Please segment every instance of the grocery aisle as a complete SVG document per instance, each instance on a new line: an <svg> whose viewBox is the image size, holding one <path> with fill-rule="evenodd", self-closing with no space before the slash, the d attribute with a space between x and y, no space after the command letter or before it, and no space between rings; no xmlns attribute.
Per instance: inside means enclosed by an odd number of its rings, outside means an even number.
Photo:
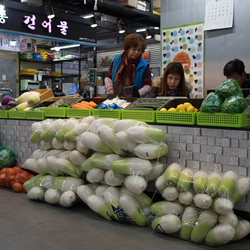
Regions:
<svg viewBox="0 0 250 250"><path fill-rule="evenodd" d="M116 222L109 222L93 212L86 206L82 202L69 208L65 208L48 204L44 202L37 202L28 200L25 193L17 193L12 190L5 188L0 188L0 195L1 199L0 204L0 250L42 250L46 249L50 250L81 250L85 249L92 250L123 250L132 249L141 250L164 249L170 248L175 250L179 250L215 249L202 245L198 245L181 240L173 236L157 234L152 232L152 230L148 227L143 228L129 224ZM249 249L250 243L249 237L238 242L231 243L217 248L216 249L234 249L238 248L241 250Z"/></svg>

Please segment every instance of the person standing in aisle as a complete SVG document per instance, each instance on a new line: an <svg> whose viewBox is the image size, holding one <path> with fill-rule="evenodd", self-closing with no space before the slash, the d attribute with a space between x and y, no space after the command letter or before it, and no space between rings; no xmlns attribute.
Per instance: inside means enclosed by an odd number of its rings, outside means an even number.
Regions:
<svg viewBox="0 0 250 250"><path fill-rule="evenodd" d="M247 74L245 70L245 66L243 62L242 61L238 59L236 59L229 61L224 67L223 71L224 77L225 75L227 79L232 79L232 78L236 80L241 88L250 88L250 74Z"/></svg>
<svg viewBox="0 0 250 250"><path fill-rule="evenodd" d="M149 98L154 98L158 96L180 96L189 97L189 94L192 90L192 86L189 82L185 80L184 72L182 64L178 62L172 62L167 65L167 66L164 71L162 79L161 77L155 77L153 80L152 89L149 95Z"/></svg>
<svg viewBox="0 0 250 250"><path fill-rule="evenodd" d="M137 34L131 34L125 37L123 45L124 50L122 54L114 59L110 66L109 70L105 76L105 85L107 90L109 94L114 94L120 96L125 96L124 89L125 86L129 86L136 85L139 92L140 97L146 97L151 90L151 85L152 83L151 78L151 74L149 66L149 63L142 59L142 55L145 50L147 46L145 39L141 35Z"/></svg>

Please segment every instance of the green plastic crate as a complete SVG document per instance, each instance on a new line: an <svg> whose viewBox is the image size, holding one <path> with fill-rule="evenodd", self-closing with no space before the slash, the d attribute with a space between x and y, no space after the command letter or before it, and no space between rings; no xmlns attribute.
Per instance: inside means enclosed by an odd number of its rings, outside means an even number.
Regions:
<svg viewBox="0 0 250 250"><path fill-rule="evenodd" d="M248 113L244 114L231 114L221 113L217 113L209 114L211 113L198 112L197 115L197 125L206 126L210 126L229 127L250 127L250 114Z"/></svg>
<svg viewBox="0 0 250 250"><path fill-rule="evenodd" d="M117 110L113 109L115 110L107 109L92 109L92 115L96 117L97 118L107 118L120 119L122 118L121 111L122 110Z"/></svg>
<svg viewBox="0 0 250 250"><path fill-rule="evenodd" d="M130 119L142 121L147 122L156 122L156 111L154 110L150 111L144 110L130 110L130 108L142 103L159 103L159 106L157 110L158 110L163 107L165 103L169 102L172 99L167 98L165 99L147 98L139 98L134 102L124 109L122 111L122 119Z"/></svg>
<svg viewBox="0 0 250 250"><path fill-rule="evenodd" d="M163 123L180 124L195 125L196 123L196 113L194 112L181 112L163 111L156 111L156 122L159 123Z"/></svg>
<svg viewBox="0 0 250 250"><path fill-rule="evenodd" d="M155 122L156 120L156 111L149 111L131 110L122 110L122 119L130 119L142 121L147 122Z"/></svg>
<svg viewBox="0 0 250 250"><path fill-rule="evenodd" d="M66 110L69 108L62 108L54 107L56 108L49 107L45 107L44 109L45 115L45 117L66 117Z"/></svg>
<svg viewBox="0 0 250 250"><path fill-rule="evenodd" d="M45 112L43 111L24 111L26 112L25 117L26 115L26 119L31 120L44 120L45 118Z"/></svg>
<svg viewBox="0 0 250 250"><path fill-rule="evenodd" d="M64 107L57 107L60 105L67 102L71 103L71 106L76 103L83 100L83 98L81 97L72 97L68 98L62 98L55 102L49 106L45 108L44 107L45 117L67 117L67 110L70 108Z"/></svg>
<svg viewBox="0 0 250 250"><path fill-rule="evenodd" d="M0 110L0 119L5 119L9 118L9 110Z"/></svg>
<svg viewBox="0 0 250 250"><path fill-rule="evenodd" d="M92 109L88 109L68 108L66 111L66 117L71 118L83 118L89 116L93 115L92 114Z"/></svg>
<svg viewBox="0 0 250 250"><path fill-rule="evenodd" d="M196 112L186 112L166 111L156 111L156 122L159 123L177 124L190 125L196 125L197 123L197 119ZM181 99L175 98L166 103L162 108L166 108L167 110L170 108L176 108L179 104L183 104L187 102L191 103L195 108L199 109L204 99L203 98L199 99L194 99L186 98L188 99L179 98Z"/></svg>
<svg viewBox="0 0 250 250"><path fill-rule="evenodd" d="M14 110L9 110L9 118L12 119L26 119L26 111Z"/></svg>

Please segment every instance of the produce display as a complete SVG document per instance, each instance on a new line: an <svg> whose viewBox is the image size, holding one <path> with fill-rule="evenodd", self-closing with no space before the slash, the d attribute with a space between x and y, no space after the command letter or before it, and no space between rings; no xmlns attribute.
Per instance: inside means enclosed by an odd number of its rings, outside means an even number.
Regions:
<svg viewBox="0 0 250 250"><path fill-rule="evenodd" d="M173 107L168 109L164 108L161 108L160 111L165 111L180 112L197 112L198 110L198 109L194 107L191 103L187 102L185 102L182 104L177 105L177 107L175 108Z"/></svg>
<svg viewBox="0 0 250 250"><path fill-rule="evenodd" d="M12 189L17 192L25 192L26 194L26 190L24 187L24 183L25 183L30 179L34 177L34 175L29 173L25 170L24 170L19 167L16 166L12 167L6 167L1 169L0 172L0 186L2 187L6 187Z"/></svg>
<svg viewBox="0 0 250 250"><path fill-rule="evenodd" d="M203 243L209 246L216 246L225 244L231 241L235 241L241 239L250 233L250 222L239 218L234 214L233 209L234 205L250 192L250 178L238 178L237 174L232 171L228 171L222 175L217 172L208 173L204 171L193 172L191 169L187 168L182 169L179 164L174 163L169 165L163 174L157 178L155 184L162 196L164 200L151 204L151 212L153 215L151 219L151 226L156 232L168 234L174 234L184 240L189 240L195 243Z"/></svg>
<svg viewBox="0 0 250 250"><path fill-rule="evenodd" d="M87 109L92 109L98 106L97 105L94 101L86 102L88 101L82 101L78 103L72 105L72 108L76 108Z"/></svg>
<svg viewBox="0 0 250 250"><path fill-rule="evenodd" d="M1 101L0 110L9 110L17 106L18 105L17 101L13 100L13 98L8 95L7 95L3 96L3 97Z"/></svg>
<svg viewBox="0 0 250 250"><path fill-rule="evenodd" d="M146 101L136 102L132 104L132 105L127 108L127 110L135 110L150 111L154 111L160 108L166 101L159 101L153 100L155 101Z"/></svg>
<svg viewBox="0 0 250 250"><path fill-rule="evenodd" d="M16 100L18 104L13 110L27 111L31 109L33 107L37 105L40 101L40 93L35 91L28 91L30 92L25 92L19 96Z"/></svg>
<svg viewBox="0 0 250 250"><path fill-rule="evenodd" d="M50 119L34 122L31 127L32 133L30 137L31 142L39 146L23 164L22 169L29 170L37 174L24 182L22 190L27 192L27 198L35 201L46 202L50 204L65 207L70 207L79 202L83 202L92 210L107 220L134 224L141 227L149 226L157 233L171 234L183 240L210 246L217 246L241 239L250 233L250 222L234 215L234 204L238 202L248 194L250 189L250 178L239 178L235 172L229 170L223 174L217 172L195 171L189 168L182 168L178 163L173 163L167 166L162 163L162 157L167 157L168 149L166 142L166 135L164 131L144 122L126 119L122 120L107 118L96 119L93 115L88 117L80 119L71 118L67 119ZM155 202L146 192L149 183L154 185L157 190L163 199ZM1 182L2 184L2 176L0 171Z"/></svg>
<svg viewBox="0 0 250 250"><path fill-rule="evenodd" d="M124 99L120 99L119 97L115 97L117 98L109 99L105 100L105 101L98 105L98 109L123 109L127 107L130 103L131 102L129 102Z"/></svg>
<svg viewBox="0 0 250 250"><path fill-rule="evenodd" d="M225 81L216 88L214 94L213 92L209 93L202 103L201 108L201 112L212 113L228 113L232 114L237 113L241 113L245 111L248 106L246 99L244 99L243 95L242 90L239 86L238 82L234 79L228 79Z"/></svg>
<svg viewBox="0 0 250 250"><path fill-rule="evenodd" d="M0 170L7 167L7 168L10 167L14 167L14 166L16 162L17 158L14 152L11 150L7 148L0 146Z"/></svg>

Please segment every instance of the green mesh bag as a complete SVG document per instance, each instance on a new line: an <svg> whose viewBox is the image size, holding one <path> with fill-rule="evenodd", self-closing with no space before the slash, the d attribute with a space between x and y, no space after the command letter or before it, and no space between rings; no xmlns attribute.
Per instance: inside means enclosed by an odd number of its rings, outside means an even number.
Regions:
<svg viewBox="0 0 250 250"><path fill-rule="evenodd" d="M210 92L207 96L203 101L201 105L201 107L200 111L203 112L210 113L214 113L221 112L221 106L223 102L222 101L220 97L213 92Z"/></svg>
<svg viewBox="0 0 250 250"><path fill-rule="evenodd" d="M17 158L13 151L4 147L0 146L0 170L6 167L13 167L15 165Z"/></svg>
<svg viewBox="0 0 250 250"><path fill-rule="evenodd" d="M246 100L243 97L239 96L233 96L226 98L226 99L223 103L221 108L221 112L224 113L232 113L230 114L237 113L243 113L248 106L248 104Z"/></svg>
<svg viewBox="0 0 250 250"><path fill-rule="evenodd" d="M235 79L228 79L221 84L215 89L215 94L217 94L222 100L223 101L227 98L231 96L243 96L242 90L238 83Z"/></svg>

